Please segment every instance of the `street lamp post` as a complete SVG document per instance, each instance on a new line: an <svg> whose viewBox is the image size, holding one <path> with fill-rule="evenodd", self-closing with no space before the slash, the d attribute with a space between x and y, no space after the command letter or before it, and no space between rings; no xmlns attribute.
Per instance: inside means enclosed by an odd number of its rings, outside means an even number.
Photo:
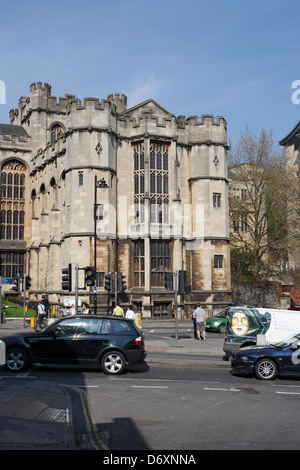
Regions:
<svg viewBox="0 0 300 470"><path fill-rule="evenodd" d="M97 175L95 175L95 183L94 198L95 196L94 203L94 265L95 275L94 296L94 312L96 315L97 311L97 279L96 281L97 275L97 249L96 251L97 243L97 214L98 210L97 205L97 191L98 187L103 189L108 188L108 186L104 178L100 179L102 180L97 180Z"/></svg>

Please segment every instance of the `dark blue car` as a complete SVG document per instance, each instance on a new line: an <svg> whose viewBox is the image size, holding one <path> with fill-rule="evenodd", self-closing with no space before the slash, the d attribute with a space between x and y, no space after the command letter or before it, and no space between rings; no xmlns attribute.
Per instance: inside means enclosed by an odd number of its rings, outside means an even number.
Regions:
<svg viewBox="0 0 300 470"><path fill-rule="evenodd" d="M231 364L233 371L239 374L255 374L259 379L266 380L274 379L277 375L300 376L300 334L296 334L289 338L273 345L263 346L253 346L246 348L239 349L238 351L232 353Z"/></svg>

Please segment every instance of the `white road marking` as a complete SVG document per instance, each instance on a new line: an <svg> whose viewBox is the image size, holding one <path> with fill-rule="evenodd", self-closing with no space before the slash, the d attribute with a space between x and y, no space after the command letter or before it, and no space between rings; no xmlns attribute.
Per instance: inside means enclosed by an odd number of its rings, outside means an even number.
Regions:
<svg viewBox="0 0 300 470"><path fill-rule="evenodd" d="M148 388L154 389L152 388L159 389L166 389L170 388L167 386L149 386L151 385L147 386L135 386L133 385L130 387L135 388L145 388L150 389Z"/></svg>
<svg viewBox="0 0 300 470"><path fill-rule="evenodd" d="M140 378L136 379L131 378L119 377L111 377L106 379L111 380L131 381L139 381L158 382L166 382L185 383L201 383L218 384L221 382L217 381L203 380L204 381L199 380L195 380L175 379L152 379L148 378L144 379Z"/></svg>

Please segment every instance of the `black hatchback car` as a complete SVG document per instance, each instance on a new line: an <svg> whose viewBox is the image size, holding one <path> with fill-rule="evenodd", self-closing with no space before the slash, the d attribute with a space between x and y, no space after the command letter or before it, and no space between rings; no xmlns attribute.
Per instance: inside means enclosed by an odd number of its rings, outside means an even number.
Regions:
<svg viewBox="0 0 300 470"><path fill-rule="evenodd" d="M24 371L30 364L75 365L83 367L102 368L106 374L115 375L122 373L126 365L130 365L143 362L146 356L144 345L144 336L142 332L133 321L122 317L93 315L77 315L60 319L39 333L20 334L2 339L6 348L6 366L9 371L18 372Z"/></svg>

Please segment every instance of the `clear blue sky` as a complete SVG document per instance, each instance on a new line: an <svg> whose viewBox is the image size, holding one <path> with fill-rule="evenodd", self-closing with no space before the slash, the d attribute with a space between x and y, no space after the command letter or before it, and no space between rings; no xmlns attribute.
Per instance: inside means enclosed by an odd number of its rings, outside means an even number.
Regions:
<svg viewBox="0 0 300 470"><path fill-rule="evenodd" d="M255 134L263 127L272 131L275 142L285 137L300 119L300 105L292 104L292 82L300 79L299 55L300 15L300 0L92 0L16 1L2 2L0 22L0 79L6 85L6 104L0 104L0 122L9 123L9 109L17 108L20 95L28 96L31 82L43 81L52 85L52 94L58 97L70 93L81 99L88 97L106 98L110 93L123 93L127 95L129 108L151 97L175 116L211 114L224 116L228 123L228 138L233 144L247 124Z"/></svg>

